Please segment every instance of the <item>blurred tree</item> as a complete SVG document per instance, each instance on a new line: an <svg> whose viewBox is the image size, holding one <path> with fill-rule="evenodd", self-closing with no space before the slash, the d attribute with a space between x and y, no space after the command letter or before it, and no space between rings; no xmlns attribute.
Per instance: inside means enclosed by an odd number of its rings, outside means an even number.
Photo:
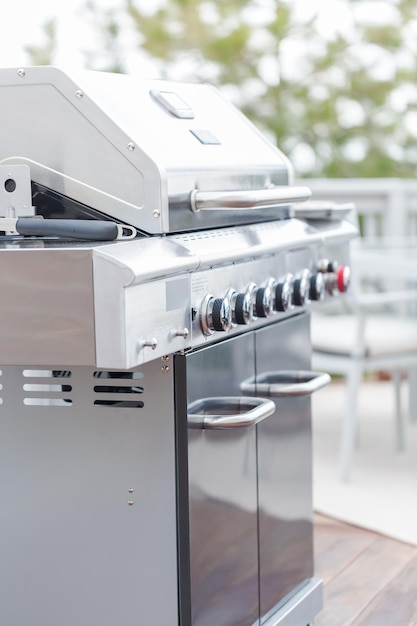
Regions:
<svg viewBox="0 0 417 626"><path fill-rule="evenodd" d="M42 34L44 38L44 42L40 44L32 44L25 47L25 53L29 56L32 65L47 65L51 64L55 55L57 46L57 28L56 19L52 18L43 24L42 30Z"/></svg>
<svg viewBox="0 0 417 626"><path fill-rule="evenodd" d="M334 177L414 177L417 163L417 88L415 84L417 65L417 7L414 0L334 0L331 13L311 9L316 6L292 0L174 0L123 0L120 7L104 12L90 0L88 9L94 18L102 43L89 55L87 64L95 69L131 72L133 50L143 59L153 59L155 71L160 77L176 80L206 81L214 84L276 142L293 162L298 175Z"/></svg>

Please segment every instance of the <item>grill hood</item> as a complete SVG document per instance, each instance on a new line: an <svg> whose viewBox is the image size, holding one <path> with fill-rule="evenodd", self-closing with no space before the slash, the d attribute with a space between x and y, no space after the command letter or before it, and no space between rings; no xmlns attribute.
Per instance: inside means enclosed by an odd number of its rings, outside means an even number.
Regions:
<svg viewBox="0 0 417 626"><path fill-rule="evenodd" d="M2 105L0 163L25 163L29 165L33 182L91 208L105 216L133 226L148 234L171 233L270 220L289 216L291 203L309 198L309 189L293 186L291 165L283 153L264 138L250 121L222 98L217 90L206 85L141 79L133 76L87 71L71 76L51 66L0 70L0 91Z"/></svg>

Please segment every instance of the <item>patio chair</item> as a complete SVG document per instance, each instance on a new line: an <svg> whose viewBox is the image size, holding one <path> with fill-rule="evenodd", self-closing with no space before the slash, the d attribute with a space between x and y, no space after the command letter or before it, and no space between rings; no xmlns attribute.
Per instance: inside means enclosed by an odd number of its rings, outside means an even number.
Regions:
<svg viewBox="0 0 417 626"><path fill-rule="evenodd" d="M405 448L404 418L401 402L400 386L403 375L417 370L417 317L411 312L417 300L417 289L387 290L387 276L378 271L385 263L363 264L352 250L352 274L354 278L349 295L340 299L338 310L326 312L326 307L313 309L311 324L313 355L312 360L314 369L340 375L345 378L347 395L340 442L339 464L340 480L348 481L357 435L357 408L359 389L366 372L386 372L390 374L394 385L396 414L395 424L397 448L401 450ZM389 282L391 287L394 280L391 275ZM403 284L400 279L395 284Z"/></svg>

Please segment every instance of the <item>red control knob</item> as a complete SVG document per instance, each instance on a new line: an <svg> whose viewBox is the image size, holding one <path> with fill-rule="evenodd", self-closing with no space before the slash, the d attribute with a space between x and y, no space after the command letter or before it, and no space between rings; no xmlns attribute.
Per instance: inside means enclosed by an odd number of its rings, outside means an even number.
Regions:
<svg viewBox="0 0 417 626"><path fill-rule="evenodd" d="M336 282L337 288L340 293L346 292L349 286L350 280L350 268L347 266L341 266L337 269Z"/></svg>

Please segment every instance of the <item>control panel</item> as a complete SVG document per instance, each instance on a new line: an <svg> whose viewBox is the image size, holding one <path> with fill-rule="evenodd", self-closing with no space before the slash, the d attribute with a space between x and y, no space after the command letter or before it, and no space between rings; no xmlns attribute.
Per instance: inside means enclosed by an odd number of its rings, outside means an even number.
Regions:
<svg viewBox="0 0 417 626"><path fill-rule="evenodd" d="M237 334L249 326L259 327L279 317L285 317L308 306L312 302L316 302L348 290L350 271L348 266L340 265L334 260L310 258L313 252L305 250L239 264L211 269L191 277L192 327L192 346L218 338L218 333Z"/></svg>
<svg viewBox="0 0 417 626"><path fill-rule="evenodd" d="M129 369L146 362L174 353L204 346L275 323L306 310L314 303L320 304L325 298L333 298L349 289L349 231L335 229L337 235L333 241L327 232L323 236L307 224L296 220L280 220L276 222L238 228L183 234L170 238L146 238L116 246L108 246L95 252L94 260L96 360L100 367Z"/></svg>

